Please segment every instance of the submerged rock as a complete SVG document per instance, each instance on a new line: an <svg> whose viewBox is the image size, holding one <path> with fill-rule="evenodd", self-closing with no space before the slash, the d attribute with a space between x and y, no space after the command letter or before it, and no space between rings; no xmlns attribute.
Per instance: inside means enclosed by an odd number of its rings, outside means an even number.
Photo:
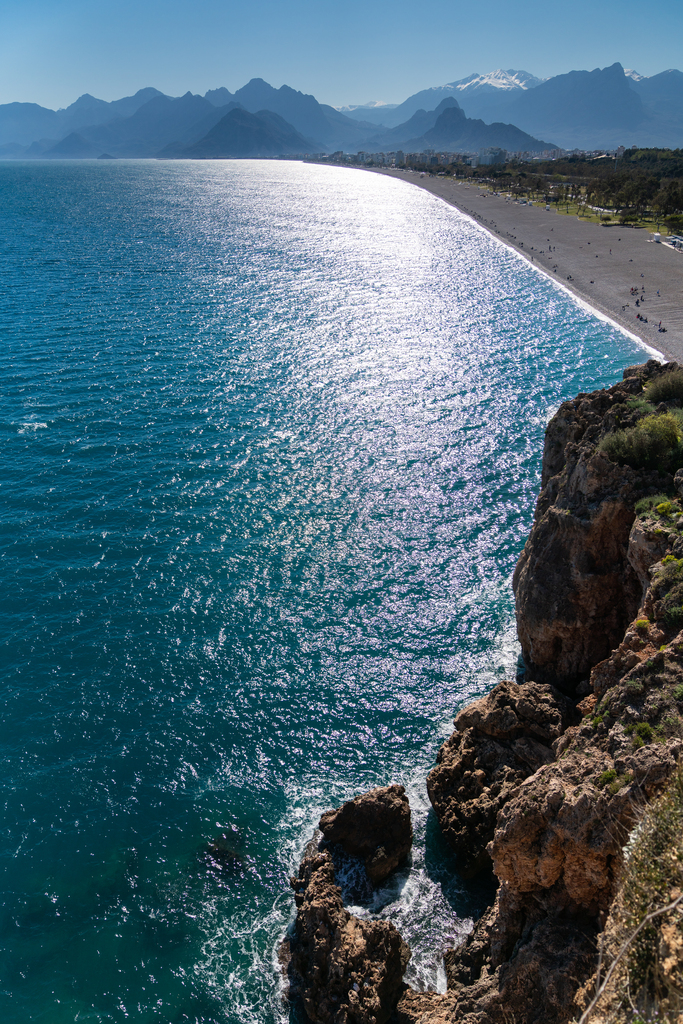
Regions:
<svg viewBox="0 0 683 1024"><path fill-rule="evenodd" d="M409 803L402 785L391 785L371 790L347 802L337 809L326 812L320 819L319 827L328 842L338 844L348 855L363 859L368 877L373 884L378 885L398 866L406 860L411 849L413 836Z"/></svg>

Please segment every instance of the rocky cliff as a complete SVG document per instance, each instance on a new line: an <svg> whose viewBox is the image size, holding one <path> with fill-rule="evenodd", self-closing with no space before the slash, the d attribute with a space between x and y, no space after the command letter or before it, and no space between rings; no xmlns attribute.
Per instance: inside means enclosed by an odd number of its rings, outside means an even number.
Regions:
<svg viewBox="0 0 683 1024"><path fill-rule="evenodd" d="M385 995L361 1004L357 998L321 1012L309 997L305 1007L313 1022L363 1024L391 1019L398 1024L493 1024L572 1021L590 1001L599 943L619 889L625 845L644 808L664 791L677 770L683 747L683 507L678 487L683 487L683 373L676 364L649 363L627 369L619 385L565 402L547 427L540 492L533 527L514 576L518 632L526 668L525 682L500 682L488 696L461 711L428 779L428 791L444 834L467 876L491 863L499 882L496 900L461 947L445 954L449 990L443 995L397 988L396 976L408 953L393 935L371 942L367 974L371 978L383 943L387 948ZM334 880L329 853L309 851L295 885L299 910L293 944L299 988L331 985L329 972L315 975L317 959L296 951L325 938L303 939L315 927L315 912L305 910L315 870ZM392 869L380 829L371 835L367 850L355 835L358 855ZM337 908L340 924L328 924L341 947L349 928L347 912ZM324 816L344 832L357 812Z"/></svg>

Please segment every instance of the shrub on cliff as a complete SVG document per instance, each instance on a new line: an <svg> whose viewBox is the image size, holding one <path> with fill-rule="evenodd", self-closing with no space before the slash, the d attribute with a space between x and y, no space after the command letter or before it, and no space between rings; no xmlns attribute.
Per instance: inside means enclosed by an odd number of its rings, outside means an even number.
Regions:
<svg viewBox="0 0 683 1024"><path fill-rule="evenodd" d="M656 405L663 401L665 402L674 399L679 399L683 400L683 370L675 370L664 373L657 377L648 384L645 391L645 396L647 401Z"/></svg>
<svg viewBox="0 0 683 1024"><path fill-rule="evenodd" d="M679 768L663 796L648 806L627 848L620 887L607 928L604 967L611 965L591 1004L580 1019L580 1024L587 1024L595 1019L612 1024L679 1023L683 1005L683 774Z"/></svg>
<svg viewBox="0 0 683 1024"><path fill-rule="evenodd" d="M677 772L665 795L648 808L626 859L622 887L622 926L626 934L637 928L652 911L667 905L680 896L683 885L683 774ZM654 918L643 928L630 945L628 956L628 973L634 990L641 992L641 1005L651 1001L662 1010L679 1012L683 1006L683 992L681 973L683 966L683 907L679 904L677 911Z"/></svg>
<svg viewBox="0 0 683 1024"><path fill-rule="evenodd" d="M656 573L653 579L653 592L657 600L656 610L659 618L663 619L667 629L679 631L683 625L683 559L678 559L671 555L667 555L662 561L661 567Z"/></svg>
<svg viewBox="0 0 683 1024"><path fill-rule="evenodd" d="M671 471L683 464L683 447L680 442L681 428L678 419L671 413L645 416L632 427L611 432L602 439L599 446L610 460L620 465L628 465L635 469L657 469L661 471Z"/></svg>

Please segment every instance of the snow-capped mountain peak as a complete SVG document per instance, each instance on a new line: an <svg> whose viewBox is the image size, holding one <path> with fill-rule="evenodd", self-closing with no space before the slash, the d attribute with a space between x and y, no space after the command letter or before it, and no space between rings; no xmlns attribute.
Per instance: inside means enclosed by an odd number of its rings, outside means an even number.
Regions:
<svg viewBox="0 0 683 1024"><path fill-rule="evenodd" d="M636 71L632 69L624 69L624 73L626 77L628 77L634 81L642 81L647 76L643 76Z"/></svg>
<svg viewBox="0 0 683 1024"><path fill-rule="evenodd" d="M543 80L536 77L525 71L510 69L506 70L498 69L484 75L474 74L456 82L449 83L449 87L462 91L472 91L481 89L512 90L528 90L540 84Z"/></svg>

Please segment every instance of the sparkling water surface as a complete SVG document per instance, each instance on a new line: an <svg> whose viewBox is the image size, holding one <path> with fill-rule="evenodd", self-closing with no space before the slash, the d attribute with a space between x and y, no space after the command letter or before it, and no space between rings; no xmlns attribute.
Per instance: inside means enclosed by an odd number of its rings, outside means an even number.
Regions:
<svg viewBox="0 0 683 1024"><path fill-rule="evenodd" d="M458 708L513 671L517 654L510 577L532 519L545 422L562 399L616 381L624 367L647 357L635 343L582 310L562 291L458 212L405 182L355 170L282 162L0 163L0 366L2 615L0 1015L5 1023L273 1024L289 1017L280 1000L277 948L294 911L288 880L322 810L374 785L401 781L409 790L417 834L412 866L355 909L393 919L415 951L408 979L417 986L444 987L439 953L467 930L487 894L460 882L427 805L425 776Z"/></svg>

